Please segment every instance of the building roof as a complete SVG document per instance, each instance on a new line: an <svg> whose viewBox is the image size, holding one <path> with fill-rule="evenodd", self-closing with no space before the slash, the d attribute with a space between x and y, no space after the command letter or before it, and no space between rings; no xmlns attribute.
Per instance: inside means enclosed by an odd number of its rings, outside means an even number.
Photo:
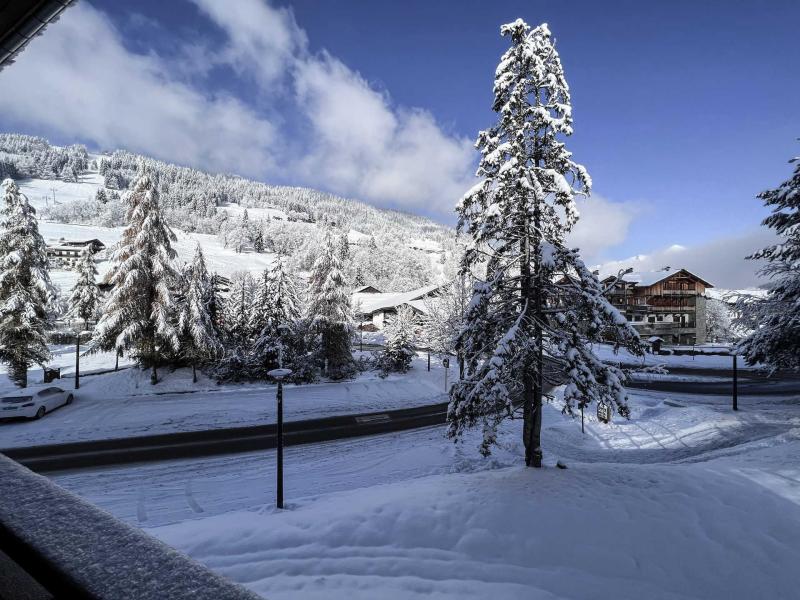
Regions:
<svg viewBox="0 0 800 600"><path fill-rule="evenodd" d="M370 314L384 310L396 308L404 304L409 304L413 307L418 308L410 302L423 299L440 288L440 285L429 285L411 291L382 293L354 294L352 298L352 307L357 309L360 302L360 313L365 315Z"/></svg>
<svg viewBox="0 0 800 600"><path fill-rule="evenodd" d="M675 269L646 272L636 272L623 275L623 280L634 283L640 286L648 287L665 280L673 276L680 274L694 279L702 283L707 287L713 287L713 285L698 276L683 268Z"/></svg>
<svg viewBox="0 0 800 600"><path fill-rule="evenodd" d="M373 286L367 285L360 287L353 290L353 294L371 294L382 293L381 291Z"/></svg>

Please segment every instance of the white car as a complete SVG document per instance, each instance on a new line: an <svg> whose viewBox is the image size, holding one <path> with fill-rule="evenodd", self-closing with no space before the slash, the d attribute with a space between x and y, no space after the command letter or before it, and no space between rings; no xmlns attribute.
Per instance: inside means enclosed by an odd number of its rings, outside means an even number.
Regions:
<svg viewBox="0 0 800 600"><path fill-rule="evenodd" d="M19 395L0 397L0 419L23 417L39 419L47 413L61 406L71 404L74 398L73 394L55 386L27 392Z"/></svg>

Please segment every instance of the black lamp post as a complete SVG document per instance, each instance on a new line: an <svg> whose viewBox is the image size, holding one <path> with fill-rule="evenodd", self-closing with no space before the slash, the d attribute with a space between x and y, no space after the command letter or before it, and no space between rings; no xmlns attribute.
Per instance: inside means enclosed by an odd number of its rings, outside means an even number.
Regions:
<svg viewBox="0 0 800 600"><path fill-rule="evenodd" d="M276 446L277 450L276 489L276 502L277 508L284 509L283 494L283 393L282 384L283 380L293 372L291 370L282 367L283 350L283 336L288 328L284 323L278 326L279 333L278 346L278 360L279 368L268 371L268 376L277 381L277 392L276 396L277 406L277 435Z"/></svg>

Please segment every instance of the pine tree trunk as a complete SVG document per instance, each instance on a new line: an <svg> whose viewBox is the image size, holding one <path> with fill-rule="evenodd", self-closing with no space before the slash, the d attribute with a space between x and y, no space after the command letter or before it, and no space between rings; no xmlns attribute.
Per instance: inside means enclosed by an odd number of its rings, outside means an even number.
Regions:
<svg viewBox="0 0 800 600"><path fill-rule="evenodd" d="M118 371L119 363L119 358L120 354L118 349L116 352L116 357L114 370L115 372Z"/></svg>
<svg viewBox="0 0 800 600"><path fill-rule="evenodd" d="M533 389L533 419L530 444L531 448L532 466L536 468L541 468L542 464L541 434L542 414L543 381L542 377L543 365L543 333L542 329L543 315L543 288L541 259L542 253L541 222L541 213L539 200L535 198L534 217L534 339L536 349Z"/></svg>
<svg viewBox="0 0 800 600"><path fill-rule="evenodd" d="M25 388L27 387L27 365L23 362L11 362L9 365L9 377L18 387Z"/></svg>
<svg viewBox="0 0 800 600"><path fill-rule="evenodd" d="M196 364L192 363L192 367L193 383L195 383L197 382L196 369L195 365Z"/></svg>
<svg viewBox="0 0 800 600"><path fill-rule="evenodd" d="M153 385L157 384L158 380L157 375L157 369L155 360L154 359L152 366L151 380L151 384Z"/></svg>
<svg viewBox="0 0 800 600"><path fill-rule="evenodd" d="M523 413L524 417L523 430L523 440L525 448L525 466L531 466L533 458L532 454L533 448L533 401L534 397L532 369L533 365L531 359L527 357L522 369L523 387ZM530 250L527 234L528 227L527 219L522 219L521 230L520 299L520 310L530 314L532 300L531 295ZM524 331L528 331L530 326L529 320L527 316L522 319L522 326Z"/></svg>

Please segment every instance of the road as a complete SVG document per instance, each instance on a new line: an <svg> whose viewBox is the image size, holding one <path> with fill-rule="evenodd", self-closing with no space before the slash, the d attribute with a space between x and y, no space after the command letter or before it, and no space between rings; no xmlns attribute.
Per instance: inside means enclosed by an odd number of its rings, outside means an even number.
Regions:
<svg viewBox="0 0 800 600"><path fill-rule="evenodd" d="M122 438L14 448L2 450L7 456L38 472L49 472L137 462L154 462L175 459L238 453L275 448L277 444L277 429L275 423L263 425ZM284 444L288 446L357 437L443 424L446 419L446 402L428 406L354 415L343 415L318 419L291 421L284 424Z"/></svg>

